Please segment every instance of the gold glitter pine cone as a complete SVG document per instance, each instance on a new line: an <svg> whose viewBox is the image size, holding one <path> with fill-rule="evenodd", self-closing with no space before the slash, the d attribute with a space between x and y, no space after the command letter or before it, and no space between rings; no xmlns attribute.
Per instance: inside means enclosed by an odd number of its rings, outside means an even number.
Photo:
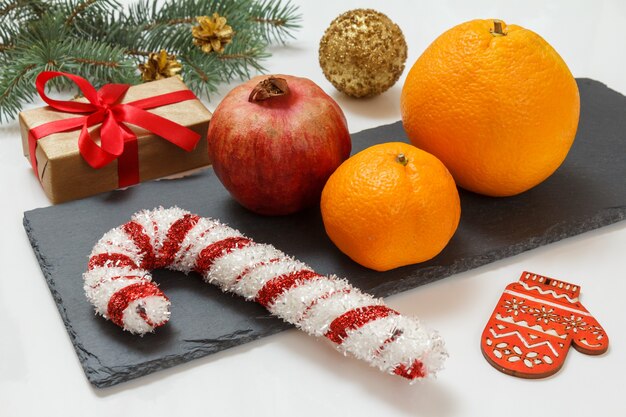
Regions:
<svg viewBox="0 0 626 417"><path fill-rule="evenodd" d="M140 64L138 67L141 73L142 81L147 82L177 76L182 69L182 65L176 58L176 56L167 54L166 50L162 50L158 53L150 53L148 59L144 64Z"/></svg>
<svg viewBox="0 0 626 417"><path fill-rule="evenodd" d="M196 17L198 24L192 28L193 43L201 48L203 52L208 53L214 51L219 53L223 52L226 45L230 43L235 33L230 25L227 25L227 19L221 16L217 13L213 13L212 17L206 16L200 16Z"/></svg>
<svg viewBox="0 0 626 417"><path fill-rule="evenodd" d="M337 89L353 97L367 97L377 95L385 91L395 84L403 72L407 55L407 45L400 27L385 15L372 9L354 9L342 14L335 19L326 30L320 42L319 53L319 62L325 76Z"/></svg>

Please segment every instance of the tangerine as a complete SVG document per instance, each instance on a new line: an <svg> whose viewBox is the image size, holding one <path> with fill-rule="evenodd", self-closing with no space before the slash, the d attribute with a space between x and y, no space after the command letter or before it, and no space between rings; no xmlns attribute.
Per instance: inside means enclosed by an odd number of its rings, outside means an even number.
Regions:
<svg viewBox="0 0 626 417"><path fill-rule="evenodd" d="M406 265L425 261L434 257L445 247L454 234L460 220L460 200L454 180L444 165L434 156L407 143L391 142L370 147L345 160L330 177L323 190L321 200L321 211L325 229L329 237L340 250L361 265L379 271L384 271Z"/></svg>
<svg viewBox="0 0 626 417"><path fill-rule="evenodd" d="M510 196L526 191L549 177L563 162L574 140L578 123L580 107L579 94L576 82L566 64L556 51L538 34L517 25L507 25L501 20L474 20L459 25L445 32L431 44L417 60L407 76L401 95L401 110L404 127L412 143L438 157L451 172L459 186L475 192L491 196Z"/></svg>

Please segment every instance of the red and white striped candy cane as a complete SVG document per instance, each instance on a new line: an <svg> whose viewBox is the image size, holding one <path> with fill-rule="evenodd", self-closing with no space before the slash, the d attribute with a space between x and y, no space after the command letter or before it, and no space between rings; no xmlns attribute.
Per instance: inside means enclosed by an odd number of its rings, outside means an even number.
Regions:
<svg viewBox="0 0 626 417"><path fill-rule="evenodd" d="M324 336L336 344L340 350L366 361L383 371L399 375L412 380L436 374L447 355L443 342L435 331L424 329L417 319L404 316L384 305L383 301L352 287L346 280L318 274L305 264L286 255L272 246L253 242L238 231L210 218L203 218L176 207L135 213L131 221L106 233L93 248L84 278L84 286L87 297L99 314L132 333L145 334L166 323L170 316L168 299L151 280L151 269L166 268L187 273L196 270L207 282L261 304L273 314L314 336Z"/></svg>

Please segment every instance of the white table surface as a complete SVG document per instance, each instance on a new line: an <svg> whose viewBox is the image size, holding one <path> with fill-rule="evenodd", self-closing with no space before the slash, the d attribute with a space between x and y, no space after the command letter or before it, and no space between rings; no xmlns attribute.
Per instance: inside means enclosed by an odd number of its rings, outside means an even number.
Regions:
<svg viewBox="0 0 626 417"><path fill-rule="evenodd" d="M401 378L384 375L356 360L342 357L327 343L292 330L110 388L97 390L87 382L22 227L22 212L49 204L22 154L17 124L0 126L0 184L2 189L0 247L0 416L65 415L101 416L126 415L169 416L179 414L212 416L408 416L487 416L491 415L626 416L624 400L626 291L626 222L615 224L390 297L387 303L403 313L416 314L442 333L450 353L445 369L436 380L410 386ZM499 18L537 31L559 51L576 77L592 77L626 94L626 33L626 3L617 1L579 1L475 2L345 1L300 1L304 27L288 46L272 48L273 57L265 63L269 71L310 77L340 102L353 132L399 120L399 97L403 79L384 95L368 100L354 100L337 93L323 76L317 61L318 43L326 26L341 12L358 7L373 7L387 14L402 27L409 46L408 68L431 41L446 29L471 18ZM479 346L481 332L505 285L517 278L524 269L582 285L582 302L601 321L612 341L608 353L597 358L571 351L561 372L544 380L522 380L497 372L483 359ZM207 106L213 110L222 95L215 95Z"/></svg>

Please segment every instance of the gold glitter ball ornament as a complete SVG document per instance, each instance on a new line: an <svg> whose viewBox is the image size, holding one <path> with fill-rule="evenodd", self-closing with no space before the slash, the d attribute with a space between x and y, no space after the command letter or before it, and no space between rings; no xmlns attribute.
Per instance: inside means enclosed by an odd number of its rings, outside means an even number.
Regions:
<svg viewBox="0 0 626 417"><path fill-rule="evenodd" d="M325 76L337 89L353 97L365 97L378 95L388 89L397 82L404 69L407 56L407 45L401 29L385 15L372 9L354 9L337 17L326 30L320 42L319 53L319 62Z"/></svg>
<svg viewBox="0 0 626 417"><path fill-rule="evenodd" d="M167 54L166 50L162 50L158 53L150 53L147 61L144 63L138 66L143 81L146 82L168 78L174 76L179 76L178 74L182 69L182 65L176 58L176 56Z"/></svg>
<svg viewBox="0 0 626 417"><path fill-rule="evenodd" d="M205 53L209 53L213 51L220 53L224 52L224 47L231 42L234 32L231 26L226 24L228 20L217 13L213 13L212 17L202 16L196 17L198 24L192 28L193 43L201 48Z"/></svg>

